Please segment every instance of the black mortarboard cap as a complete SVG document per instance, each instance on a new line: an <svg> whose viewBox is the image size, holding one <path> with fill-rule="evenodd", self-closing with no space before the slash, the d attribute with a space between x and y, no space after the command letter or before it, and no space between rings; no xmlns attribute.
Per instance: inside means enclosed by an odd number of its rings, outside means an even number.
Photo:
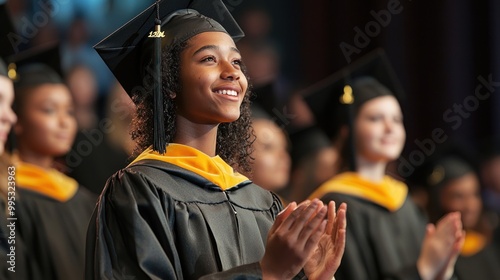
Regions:
<svg viewBox="0 0 500 280"><path fill-rule="evenodd" d="M15 51L11 38L15 35L15 31L8 12L5 3L0 5L0 35L2 39L0 41L0 57L4 58L14 55Z"/></svg>
<svg viewBox="0 0 500 280"><path fill-rule="evenodd" d="M12 56L15 52L14 48L12 44L9 39L13 35L15 34L13 25L10 19L10 17L6 7L5 3L0 4L0 37L3 40L0 40L0 75L8 77L7 65L5 61L6 58Z"/></svg>
<svg viewBox="0 0 500 280"><path fill-rule="evenodd" d="M431 155L415 170L414 174L410 175L407 179L409 183L421 186L425 186L429 191L434 192L439 191L441 187L451 180L459 178L468 173L473 172L477 174L478 170L478 160L474 154L468 151L468 149L456 143L448 143L447 145L441 146Z"/></svg>
<svg viewBox="0 0 500 280"><path fill-rule="evenodd" d="M345 86L351 86L357 79L369 77L373 78L381 84L389 89L401 103L404 95L401 85L383 49L376 49L347 66L315 84L309 87L302 92L304 99L314 115L317 123L328 135L329 137L333 137L338 132L332 123L337 122L337 111L346 103L354 102L357 106L372 98L377 97L377 93L369 92L362 94L352 91L352 96L348 94L344 95ZM341 97L346 98L342 102ZM349 100L350 96L354 100Z"/></svg>
<svg viewBox="0 0 500 280"><path fill-rule="evenodd" d="M35 86L48 83L63 84L61 65L59 44L55 43L44 46L33 48L19 53L12 56L7 59L9 63L8 69L10 78L14 80L14 84L15 88L20 88L30 86Z"/></svg>
<svg viewBox="0 0 500 280"><path fill-rule="evenodd" d="M376 49L352 63L317 83L304 90L302 94L306 103L310 108L314 115L316 120L316 124L326 133L329 138L334 138L339 132L343 124L347 124L351 127L353 127L352 119L356 109L365 102L376 97L390 94L395 96L401 104L403 102L404 94L400 83L383 49ZM354 148L351 142L351 161L354 160ZM351 170L355 168L353 161L351 167ZM351 134L354 129L350 129ZM352 134L350 138L352 141Z"/></svg>
<svg viewBox="0 0 500 280"><path fill-rule="evenodd" d="M426 159L420 166L418 166L412 174L406 178L406 182L412 190L422 189L428 194L428 201L426 205L429 217L431 222L435 222L444 214L440 199L443 189L452 181L472 173L478 176L478 164L476 154L467 147L454 142L442 144L430 155Z"/></svg>
<svg viewBox="0 0 500 280"><path fill-rule="evenodd" d="M427 183L430 187L435 187L444 185L449 181L461 177L466 174L475 170L470 163L464 158L459 155L453 154L448 154L437 160L433 163L429 173L426 177Z"/></svg>
<svg viewBox="0 0 500 280"><path fill-rule="evenodd" d="M165 134L163 126L163 104L161 90L160 56L161 49L168 49L200 33L211 31L219 31L228 33L235 41L241 38L244 34L221 0L160 0L148 8L100 42L94 47L126 91L131 96L142 92L153 93L155 105L154 109L155 113L155 141L153 149L162 153L165 151ZM152 85L147 85L152 81Z"/></svg>
<svg viewBox="0 0 500 280"><path fill-rule="evenodd" d="M330 140L326 135L323 130L314 125L312 125L300 129L291 133L290 132L291 149L290 156L291 154L292 164L295 165L305 158L316 154L320 150L331 146L332 144Z"/></svg>

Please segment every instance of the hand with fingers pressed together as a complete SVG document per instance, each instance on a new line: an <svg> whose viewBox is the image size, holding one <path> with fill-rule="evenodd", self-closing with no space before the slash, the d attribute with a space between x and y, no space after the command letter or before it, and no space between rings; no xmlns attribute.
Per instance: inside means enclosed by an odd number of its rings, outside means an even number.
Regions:
<svg viewBox="0 0 500 280"><path fill-rule="evenodd" d="M296 275L303 269L309 279L332 279L340 263L344 251L345 243L346 221L345 217L346 209L346 204L342 204L336 213L334 201L325 206L320 200L315 199L311 201L306 201L298 205L294 202L290 203L278 216L269 233L267 242L266 251L261 263L264 279L290 279Z"/></svg>

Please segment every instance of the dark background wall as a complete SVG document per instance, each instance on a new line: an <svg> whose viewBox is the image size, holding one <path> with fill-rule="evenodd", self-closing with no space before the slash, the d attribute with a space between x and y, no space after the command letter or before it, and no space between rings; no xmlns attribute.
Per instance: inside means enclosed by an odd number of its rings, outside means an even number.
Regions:
<svg viewBox="0 0 500 280"><path fill-rule="evenodd" d="M471 151L475 151L481 147L483 139L500 136L500 99L499 95L500 67L500 2L492 0L481 1L451 0L443 1L413 0L224 0L236 18L250 8L258 6L268 12L272 20L272 27L269 36L276 46L280 55L281 74L291 85L290 90L304 87L320 80L374 49L384 48L402 83L407 99L404 109L408 138L403 157L410 159L412 152L431 148L430 140L439 145L432 137L439 134L440 142L455 141L468 145ZM22 24L22 17L33 20L35 12L43 10L41 3L55 3L58 8L57 12L50 15L51 21L39 28L50 32L44 32L46 38L60 37L64 41L67 37L68 28L74 18L81 17L88 22L88 40L84 48L95 57L91 46L154 1L114 0L94 0L88 1L66 0L8 0L15 23ZM98 77L108 77L101 73Z"/></svg>
<svg viewBox="0 0 500 280"><path fill-rule="evenodd" d="M266 4L274 21L273 33L286 49L282 63L286 75L297 85L307 85L318 81L372 50L380 47L386 50L406 93L407 101L404 108L408 135L407 146L403 156L409 157L414 150L425 150L421 145L431 149L430 139L438 146L452 140L469 146L472 152L478 150L484 139L500 135L499 113L500 107L499 87L500 83L500 18L500 3L496 1L466 1L354 0L344 1L318 0L313 1L295 0L291 1L276 1ZM351 49L352 53L346 55L341 46ZM437 133L439 141L433 141L433 132ZM413 154L414 160L418 160L417 154Z"/></svg>

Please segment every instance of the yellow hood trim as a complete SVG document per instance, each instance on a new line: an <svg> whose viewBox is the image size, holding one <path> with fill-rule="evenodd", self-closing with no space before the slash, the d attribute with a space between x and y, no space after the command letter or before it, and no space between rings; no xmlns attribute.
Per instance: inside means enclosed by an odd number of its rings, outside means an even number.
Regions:
<svg viewBox="0 0 500 280"><path fill-rule="evenodd" d="M404 183L394 179L389 176L385 176L381 182L375 183L368 180L353 172L348 172L337 175L322 185L309 197L312 198L320 198L329 193L337 193L355 196L368 200L385 208L391 211L395 211L402 207L408 193L408 188Z"/></svg>
<svg viewBox="0 0 500 280"><path fill-rule="evenodd" d="M172 143L168 145L165 155L162 155L155 151L150 147L141 153L131 164L131 165L139 161L149 159L166 162L188 170L197 174L208 180L218 186L224 191L250 179L237 172L222 159L218 156L211 157L196 149L185 145Z"/></svg>
<svg viewBox="0 0 500 280"><path fill-rule="evenodd" d="M21 188L33 191L47 196L59 201L64 202L70 199L76 194L78 187L77 181L54 169L44 169L32 164L19 161L16 164L16 177L17 185Z"/></svg>
<svg viewBox="0 0 500 280"><path fill-rule="evenodd" d="M483 235L477 232L473 231L467 231L466 234L463 246L461 251L461 255L464 256L471 256L476 254L482 250L485 247L486 243L486 237Z"/></svg>

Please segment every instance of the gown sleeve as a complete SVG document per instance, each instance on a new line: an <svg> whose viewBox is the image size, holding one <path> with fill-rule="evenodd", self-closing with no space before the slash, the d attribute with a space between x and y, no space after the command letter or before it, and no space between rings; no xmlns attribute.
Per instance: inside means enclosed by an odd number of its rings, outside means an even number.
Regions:
<svg viewBox="0 0 500 280"><path fill-rule="evenodd" d="M394 246L393 233L388 229L380 229L375 233L370 225L376 217L373 216L375 211L366 210L369 206L365 203L361 203L355 199L349 199L345 196L328 193L320 199L326 203L333 200L339 205L343 202L347 202L349 209L346 216L347 220L346 243L345 250L341 264L336 274L336 279L368 279L401 280L421 280L415 263L402 266L396 266L388 263L382 264L378 262L390 261L391 257L387 255L385 260L377 255L393 254L393 248L386 248L385 253L381 250L375 249L375 243L382 244L386 244L383 246ZM382 266L391 268L382 273L381 269ZM377 225L378 229L383 225Z"/></svg>
<svg viewBox="0 0 500 280"><path fill-rule="evenodd" d="M86 279L183 279L176 255L174 240L169 227L170 223L165 212L169 210L167 205L162 205L161 200L162 193L157 191L155 187L142 176L124 171L120 171L108 181L97 205L90 223L87 235L86 270Z"/></svg>

